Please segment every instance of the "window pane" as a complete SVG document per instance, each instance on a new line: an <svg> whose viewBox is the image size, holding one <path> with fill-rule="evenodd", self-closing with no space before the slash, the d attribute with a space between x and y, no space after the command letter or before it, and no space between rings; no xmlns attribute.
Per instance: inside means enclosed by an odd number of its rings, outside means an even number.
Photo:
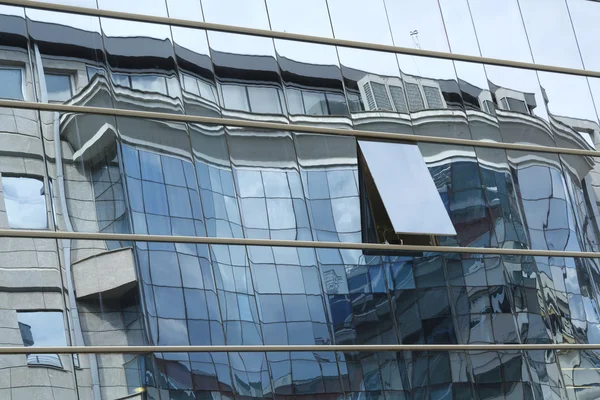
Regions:
<svg viewBox="0 0 600 400"><path fill-rule="evenodd" d="M129 76L122 74L113 74L113 80L115 85L117 85L125 87L131 87Z"/></svg>
<svg viewBox="0 0 600 400"><path fill-rule="evenodd" d="M240 86L230 85L222 85L222 93L225 107L232 110L249 111L249 106L245 88Z"/></svg>
<svg viewBox="0 0 600 400"><path fill-rule="evenodd" d="M506 98L510 110L522 113L524 113L528 114L529 112L527 107L523 101L515 99L509 97L507 98Z"/></svg>
<svg viewBox="0 0 600 400"><path fill-rule="evenodd" d="M31 229L46 229L47 225L46 204L43 192L44 183L40 180L32 178L2 177L2 189L10 228Z"/></svg>
<svg viewBox="0 0 600 400"><path fill-rule="evenodd" d="M330 115L348 115L348 110L345 97L339 94L334 94L328 93L326 96Z"/></svg>
<svg viewBox="0 0 600 400"><path fill-rule="evenodd" d="M265 87L248 87L248 93L250 100L250 105L253 112L269 114L281 114L281 107L277 90L278 89Z"/></svg>
<svg viewBox="0 0 600 400"><path fill-rule="evenodd" d="M193 94L200 95L199 89L198 88L196 79L190 76L184 74L183 76L184 90L188 92Z"/></svg>
<svg viewBox="0 0 600 400"><path fill-rule="evenodd" d="M46 73L45 75L48 98L49 101L53 101L62 102L67 101L71 98L72 94L71 83L71 78L69 75L51 74Z"/></svg>
<svg viewBox="0 0 600 400"><path fill-rule="evenodd" d="M198 79L197 81L200 92L200 96L205 99L216 104L215 87L207 83L202 80Z"/></svg>
<svg viewBox="0 0 600 400"><path fill-rule="evenodd" d="M457 235L417 145L408 144L364 141L358 141L359 145L367 165L388 215L396 233L406 233L448 235ZM407 197L406 193L412 194Z"/></svg>
<svg viewBox="0 0 600 400"><path fill-rule="evenodd" d="M304 114L304 108L302 99L302 95L301 91L294 89L286 89L289 112L291 114Z"/></svg>
<svg viewBox="0 0 600 400"><path fill-rule="evenodd" d="M20 100L24 99L23 95L22 82L22 71L19 69L11 69L0 69L0 98L9 99Z"/></svg>
<svg viewBox="0 0 600 400"><path fill-rule="evenodd" d="M307 92L303 92L304 103L307 115L328 115L325 97L324 93Z"/></svg>
<svg viewBox="0 0 600 400"><path fill-rule="evenodd" d="M20 333L25 347L46 346L67 346L62 312L17 312ZM27 354L27 363L30 365L46 365L54 367L62 368L62 364L58 355L54 354Z"/></svg>
<svg viewBox="0 0 600 400"><path fill-rule="evenodd" d="M131 79L132 84L132 88L144 91L161 93L166 95L167 93L166 81L164 77L160 76L151 76L132 76Z"/></svg>

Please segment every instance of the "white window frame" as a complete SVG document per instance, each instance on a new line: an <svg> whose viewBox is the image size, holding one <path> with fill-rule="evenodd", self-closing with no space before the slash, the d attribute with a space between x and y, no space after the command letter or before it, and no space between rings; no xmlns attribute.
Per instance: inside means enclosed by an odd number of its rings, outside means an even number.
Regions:
<svg viewBox="0 0 600 400"><path fill-rule="evenodd" d="M514 100L522 101L525 105L526 111L527 109L527 114L530 114L529 108L524 93L504 88L498 88L495 93L497 101L496 105L501 109L516 112L520 111L511 110L508 104L508 98L512 98Z"/></svg>
<svg viewBox="0 0 600 400"><path fill-rule="evenodd" d="M218 101L218 93L216 87L204 79L198 77L190 74L181 72L181 90L192 95L197 96L209 102L216 104ZM200 81L208 85L213 96L212 100L202 96L202 91L199 85L199 81ZM199 94L196 94L185 89L186 85L185 84L185 78L193 79Z"/></svg>
<svg viewBox="0 0 600 400"><path fill-rule="evenodd" d="M218 85L219 99L220 97L221 104L224 109L228 109L225 104L225 99L223 95L223 86L235 86L243 88L246 98L248 106L248 111L242 110L235 110L231 109L230 111L252 113L263 115L280 115L285 114L287 110L285 101L282 90L281 88L274 85L263 84L251 85L246 85L236 82L219 82ZM275 113L273 114L269 114L259 113L252 110L252 104L249 93L248 88L250 87L265 88L274 89L277 93L277 101L279 102L280 110L280 114Z"/></svg>
<svg viewBox="0 0 600 400"><path fill-rule="evenodd" d="M20 70L21 72L21 88L22 98L24 98L20 101L27 101L26 80L26 70L25 65L0 64L0 69L5 70Z"/></svg>

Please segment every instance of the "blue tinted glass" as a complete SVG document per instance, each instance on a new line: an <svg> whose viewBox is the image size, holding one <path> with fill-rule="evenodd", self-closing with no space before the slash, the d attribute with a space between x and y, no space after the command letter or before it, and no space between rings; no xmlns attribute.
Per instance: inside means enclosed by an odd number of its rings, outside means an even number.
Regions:
<svg viewBox="0 0 600 400"><path fill-rule="evenodd" d="M190 345L209 345L214 344L211 340L211 334L210 323L207 321L199 320L195 320L189 319L187 323L189 331Z"/></svg>
<svg viewBox="0 0 600 400"><path fill-rule="evenodd" d="M266 323L272 322L276 322L285 321L284 311L281 296L277 295L260 295L259 299L261 320Z"/></svg>
<svg viewBox="0 0 600 400"><path fill-rule="evenodd" d="M161 163L161 157L156 154L143 151L139 153L140 158L141 170L141 175L143 180L148 180L156 182L164 182L164 180Z"/></svg>
<svg viewBox="0 0 600 400"><path fill-rule="evenodd" d="M179 318L184 319L186 315L183 297L183 291L179 288L174 288L154 286L154 295L156 304L157 316L164 318Z"/></svg>
<svg viewBox="0 0 600 400"><path fill-rule="evenodd" d="M187 315L187 318L194 319L208 319L208 312L205 293L203 290L186 289L184 290L185 296L185 303Z"/></svg>
<svg viewBox="0 0 600 400"><path fill-rule="evenodd" d="M184 287L197 288L204 288L203 276L198 257L190 255L178 254L179 264L180 266L183 284Z"/></svg>
<svg viewBox="0 0 600 400"><path fill-rule="evenodd" d="M327 173L323 171L308 171L307 174L308 187L307 190L307 197L311 199L325 199L330 198L330 196L328 188Z"/></svg>
<svg viewBox="0 0 600 400"><path fill-rule="evenodd" d="M302 295L282 295L283 301L284 309L287 321L310 321L310 316L307 302L306 301L306 296Z"/></svg>
<svg viewBox="0 0 600 400"><path fill-rule="evenodd" d="M167 196L169 203L169 212L171 216L177 217L192 218L192 212L189 197L188 191L185 187L181 187L166 185L167 192Z"/></svg>
<svg viewBox="0 0 600 400"><path fill-rule="evenodd" d="M144 206L142 192L142 183L139 179L129 178L127 180L127 185L129 200L129 204L132 210L142 212L144 211Z"/></svg>
<svg viewBox="0 0 600 400"><path fill-rule="evenodd" d="M186 320L176 319L170 319L158 318L158 329L160 333L157 343L159 345L188 345L189 341Z"/></svg>
<svg viewBox="0 0 600 400"><path fill-rule="evenodd" d="M144 199L145 211L148 213L163 215L169 215L169 212L167 204L167 198L164 185L157 183L146 181L142 181Z"/></svg>
<svg viewBox="0 0 600 400"><path fill-rule="evenodd" d="M182 164L190 164L188 163L184 163L180 160L175 158L162 156L161 159L164 176L164 180L166 184L181 186L187 186L183 167L182 169Z"/></svg>
<svg viewBox="0 0 600 400"><path fill-rule="evenodd" d="M157 285L172 286L181 286L181 279L178 266L179 266L176 253L169 251L149 251L150 266L150 270L153 284Z"/></svg>

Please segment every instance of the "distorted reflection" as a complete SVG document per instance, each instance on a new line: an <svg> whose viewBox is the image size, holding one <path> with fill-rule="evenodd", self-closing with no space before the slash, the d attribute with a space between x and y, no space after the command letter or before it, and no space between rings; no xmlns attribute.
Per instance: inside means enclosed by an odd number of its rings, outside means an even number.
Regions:
<svg viewBox="0 0 600 400"><path fill-rule="evenodd" d="M9 227L23 229L46 229L48 226L46 210L46 200L43 181L33 178L2 176L2 188L4 199L5 210L8 220Z"/></svg>
<svg viewBox="0 0 600 400"><path fill-rule="evenodd" d="M419 244L515 249L598 251L598 171L591 157L424 143L379 143L369 156L355 138L128 117L4 109L0 111L0 227L176 236ZM538 343L595 343L600 341L600 264L596 259L338 249L12 238L1 242L0 256L5 344L170 345ZM0 98L235 118L446 137L591 149L599 140L597 80L556 74L162 25L12 7L0 7ZM34 362L61 369L65 380L43 380L29 370L25 383L49 398L123 398L144 392L147 399L292 399L525 398L596 397L598 359L593 353L493 351L454 353L416 351L395 354L362 352L196 353L85 356L72 365L68 358L0 358L13 378ZM587 15L598 15L598 7L582 1L552 2L536 20L538 5L530 0L511 0L500 5L482 1L377 1L367 7L359 1L168 0L150 2L142 12L126 2L99 1L98 8L402 46L576 67L596 68L594 25Z"/></svg>
<svg viewBox="0 0 600 400"><path fill-rule="evenodd" d="M62 312L18 312L18 320L19 330L25 347L46 346L63 346L67 345ZM27 364L37 366L49 366L57 368L63 368L61 358L56 354L27 354Z"/></svg>

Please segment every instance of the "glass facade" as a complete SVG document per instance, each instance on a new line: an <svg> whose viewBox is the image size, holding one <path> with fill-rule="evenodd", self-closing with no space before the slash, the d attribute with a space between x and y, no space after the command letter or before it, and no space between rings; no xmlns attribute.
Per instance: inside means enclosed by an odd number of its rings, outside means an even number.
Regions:
<svg viewBox="0 0 600 400"><path fill-rule="evenodd" d="M592 156L502 149L503 143L594 150L600 141L600 79L596 78L376 51L6 5L0 3L0 99L185 115L287 124L290 128L278 130L127 116L0 107L0 228L347 243L414 244L431 246L425 252L13 237L0 239L0 342L1 346L268 345L458 344L600 344L600 261L593 258L441 252L437 246L599 252L600 166ZM165 400L318 399L322 400L591 399L600 397L600 355L595 351L513 350L367 352L232 352L70 355L34 353L0 355L0 399ZM548 65L599 71L600 3L588 0L366 0L152 0L143 3L107 0L65 0L60 3L101 9ZM416 144L344 136L298 132L298 125L414 135ZM472 146L419 141L419 137L472 140ZM499 149L476 145L497 142Z"/></svg>

